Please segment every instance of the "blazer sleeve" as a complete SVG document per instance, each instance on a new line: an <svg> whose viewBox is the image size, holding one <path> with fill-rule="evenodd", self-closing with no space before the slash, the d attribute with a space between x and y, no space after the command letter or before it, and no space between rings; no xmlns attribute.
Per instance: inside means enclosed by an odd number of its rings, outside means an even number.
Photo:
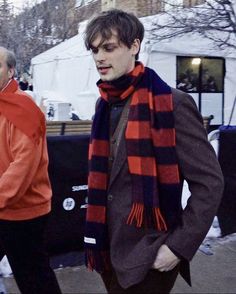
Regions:
<svg viewBox="0 0 236 294"><path fill-rule="evenodd" d="M181 174L188 184L191 195L184 210L183 210L181 223L170 233L168 238L165 243L171 249L179 256L182 256L184 259L191 260L205 237L211 225L221 200L223 192L223 179L222 172L213 148L207 139L207 135L203 125L203 121L201 116L192 97L176 89L173 93L174 99L174 110L176 134L176 150Z"/></svg>

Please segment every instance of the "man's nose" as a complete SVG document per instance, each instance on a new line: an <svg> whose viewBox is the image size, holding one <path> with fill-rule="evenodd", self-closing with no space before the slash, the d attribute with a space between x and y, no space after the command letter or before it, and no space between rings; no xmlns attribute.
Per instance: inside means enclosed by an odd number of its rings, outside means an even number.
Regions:
<svg viewBox="0 0 236 294"><path fill-rule="evenodd" d="M95 54L94 55L94 59L99 62L104 61L106 58L105 52L102 50L97 50L99 51Z"/></svg>

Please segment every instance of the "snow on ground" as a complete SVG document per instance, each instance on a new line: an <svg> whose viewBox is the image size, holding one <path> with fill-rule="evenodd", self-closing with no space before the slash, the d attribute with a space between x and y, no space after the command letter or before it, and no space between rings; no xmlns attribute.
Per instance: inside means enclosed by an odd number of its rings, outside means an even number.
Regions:
<svg viewBox="0 0 236 294"><path fill-rule="evenodd" d="M231 241L236 241L236 233L235 233L221 237L221 231L219 225L218 219L215 215L215 217L211 226L204 240L199 248L199 250L203 253L207 255L213 255L214 253L214 248L217 246L221 245L226 246L224 245ZM184 181L182 197L182 204L183 208L186 206L188 199L190 196L190 192L188 188L188 185L186 181ZM215 150L217 153L218 148L217 144L212 146Z"/></svg>

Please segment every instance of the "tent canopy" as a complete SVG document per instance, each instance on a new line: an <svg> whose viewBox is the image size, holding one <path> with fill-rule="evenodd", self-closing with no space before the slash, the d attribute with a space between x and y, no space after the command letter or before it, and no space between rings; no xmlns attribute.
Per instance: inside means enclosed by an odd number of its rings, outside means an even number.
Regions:
<svg viewBox="0 0 236 294"><path fill-rule="evenodd" d="M34 57L31 62L34 90L38 94L39 99L44 98L69 102L76 111L81 119L90 119L94 113L94 105L99 94L96 83L99 78L95 65L90 52L85 48L84 41L84 31L87 21L79 25L79 33L71 39L67 40L52 48ZM236 52L228 49L219 50L212 41L198 34L189 33L183 36L157 42L149 37L149 30L153 23L158 20L166 21L167 16L164 14L145 17L141 19L146 29L145 37L141 47L140 55L140 59L144 64L153 68L171 86L176 87L176 56L199 56L224 57L226 61L225 94L225 109L228 114L230 112L235 94L235 86Z"/></svg>

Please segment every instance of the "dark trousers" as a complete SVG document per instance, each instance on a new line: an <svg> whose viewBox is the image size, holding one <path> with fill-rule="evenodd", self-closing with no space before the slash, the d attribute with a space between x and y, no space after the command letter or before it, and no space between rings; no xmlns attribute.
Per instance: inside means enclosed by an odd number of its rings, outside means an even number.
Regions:
<svg viewBox="0 0 236 294"><path fill-rule="evenodd" d="M45 251L44 244L44 230L49 216L47 215L33 219L21 221L12 221L0 220L0 240L1 244L0 259L6 254L17 284L22 294L57 294L61 293L54 271L50 268L49 257Z"/></svg>
<svg viewBox="0 0 236 294"><path fill-rule="evenodd" d="M145 294L149 294L153 293L158 294L170 293L170 292L173 287L179 272L179 265L172 270L167 272L161 272L157 270L151 269L147 274L143 281L126 289L122 288L119 284L114 271L105 273L101 275L102 278L107 290L111 294L135 294L140 293Z"/></svg>

